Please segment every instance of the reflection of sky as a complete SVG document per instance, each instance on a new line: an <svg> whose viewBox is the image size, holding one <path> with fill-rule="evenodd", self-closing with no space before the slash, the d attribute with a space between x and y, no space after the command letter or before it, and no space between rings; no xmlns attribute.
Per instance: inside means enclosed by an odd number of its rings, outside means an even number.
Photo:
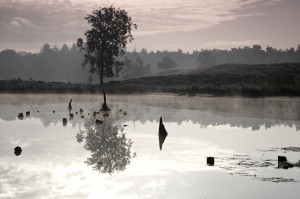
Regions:
<svg viewBox="0 0 300 199"><path fill-rule="evenodd" d="M55 118L50 120L49 125L44 125L44 120L34 116L20 120L14 119L10 121L0 119L0 198L158 198L281 198L286 197L297 198L300 192L297 188L300 183L277 183L260 181L259 178L279 177L292 178L300 181L299 175L300 169L296 168L287 170L275 169L277 163L277 155L284 155L292 162L298 161L299 155L295 152L285 152L281 150L269 151L269 149L293 146L299 146L299 133L294 126L290 127L282 125L266 128L262 127L255 132L250 128L234 127L229 124L221 125L208 125L204 128L189 119L188 115L194 111L185 110L186 121L164 121L165 126L169 134L165 141L162 152L159 150L158 137L158 120L140 121L129 119L136 113L143 113L147 112L152 116L156 113L171 112L176 119L177 110L141 106L136 106L135 112L130 110L131 105L126 103L120 104L115 103L115 111L121 107L126 107L128 115L121 118L118 122L130 125L125 128L126 136L134 141L131 151L137 153L137 157L133 158L125 171L108 175L94 171L84 163L90 152L83 150L83 143L76 142L76 136L84 121L75 115L73 122L64 127L60 118L68 114L67 110L59 110L64 104L56 104L56 114L52 113L53 105L49 104L37 105L41 115L47 118L46 113ZM246 168L238 165L238 161L221 159L238 157L234 155L244 155L252 161L262 161L269 159L275 166ZM85 109L97 109L100 103L94 102L80 104ZM214 167L206 166L206 156L212 156L216 158ZM13 153L13 148L17 145L21 146L23 150L22 155L17 157ZM10 112L19 112L22 106L9 106ZM234 166L234 170L225 170L224 166ZM237 174L242 172L256 176L245 176Z"/></svg>

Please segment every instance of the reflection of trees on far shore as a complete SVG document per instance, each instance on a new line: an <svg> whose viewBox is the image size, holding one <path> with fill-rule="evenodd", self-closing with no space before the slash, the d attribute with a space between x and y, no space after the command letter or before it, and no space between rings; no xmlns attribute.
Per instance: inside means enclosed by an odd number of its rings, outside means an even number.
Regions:
<svg viewBox="0 0 300 199"><path fill-rule="evenodd" d="M92 153L87 159L85 163L90 166L94 169L99 171L102 173L108 173L110 174L116 172L124 171L130 163L130 159L136 155L131 153L131 147L133 143L131 139L127 139L123 127L114 123L114 121L109 118L105 119L102 124L98 125L95 124L95 118L91 117L92 118L86 120L84 124L84 130L80 130L77 134L77 141L80 142L84 141L84 148Z"/></svg>
<svg viewBox="0 0 300 199"><path fill-rule="evenodd" d="M275 126L284 126L294 128L298 131L300 130L300 104L299 98L260 98L256 99L248 98L233 98L225 97L221 98L195 97L164 95L125 95L119 96L109 95L109 107L118 110L123 108L128 114L126 117L122 118L122 122L127 122L131 121L144 123L149 122L159 122L159 116L163 117L165 122L175 122L179 125L189 121L200 126L202 128L209 126L230 125L231 127L250 128L254 131L263 128L268 129ZM93 114L95 103L91 102L78 104L79 103L72 102L74 116L73 120L69 120L68 103L71 98L64 99L65 103L61 104L28 105L30 104L18 105L0 104L0 119L7 121L12 121L16 120L19 113L24 113L30 111L30 117L24 117L23 121L32 118L39 118L45 127L51 124L57 124L61 123L64 117L68 118L68 123L74 127L83 123L84 119L80 118L80 114L75 114L80 108L84 108L84 114L85 118L89 117L87 113ZM51 111L56 110L55 114Z"/></svg>

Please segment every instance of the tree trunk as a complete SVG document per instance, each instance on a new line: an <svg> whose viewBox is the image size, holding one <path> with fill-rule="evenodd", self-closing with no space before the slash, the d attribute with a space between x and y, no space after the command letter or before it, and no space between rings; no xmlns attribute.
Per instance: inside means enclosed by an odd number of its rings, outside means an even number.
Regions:
<svg viewBox="0 0 300 199"><path fill-rule="evenodd" d="M103 72L102 73L101 71L104 71L102 69L102 67L100 72L99 74L100 84L102 87L103 85Z"/></svg>
<svg viewBox="0 0 300 199"><path fill-rule="evenodd" d="M103 50L101 50L100 61L100 74L99 72L100 83L101 87L103 84L104 70L104 61L103 60L104 58L103 54Z"/></svg>

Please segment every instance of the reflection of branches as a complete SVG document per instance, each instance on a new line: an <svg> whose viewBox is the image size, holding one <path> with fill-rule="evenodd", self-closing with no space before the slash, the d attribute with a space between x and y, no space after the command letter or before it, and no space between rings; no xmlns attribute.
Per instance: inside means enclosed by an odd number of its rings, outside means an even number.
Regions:
<svg viewBox="0 0 300 199"><path fill-rule="evenodd" d="M91 156L84 162L89 165L94 169L98 170L102 173L112 173L126 170L126 165L130 164L131 154L130 148L133 142L129 139L126 138L126 134L123 132L123 128L121 128L119 133L119 127L107 119L102 125L96 125L94 129L87 120L85 124L86 131L79 130L81 131L77 135L77 141L81 143L85 137L85 143L84 148L91 152Z"/></svg>

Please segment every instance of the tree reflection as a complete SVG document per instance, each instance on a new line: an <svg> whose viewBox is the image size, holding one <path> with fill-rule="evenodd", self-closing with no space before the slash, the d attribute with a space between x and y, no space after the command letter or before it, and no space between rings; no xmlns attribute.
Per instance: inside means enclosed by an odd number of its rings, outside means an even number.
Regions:
<svg viewBox="0 0 300 199"><path fill-rule="evenodd" d="M101 172L102 173L108 173L110 174L116 172L124 171L130 163L130 159L132 158L130 150L133 143L131 139L127 139L123 127L117 125L110 119L105 119L102 125L95 125L95 122L93 118L89 118L91 119L86 120L84 124L85 130L80 130L77 136L77 141L81 142L85 140L84 148L91 152L91 156L86 159L85 163L91 166L92 168ZM136 155L134 153L133 157Z"/></svg>

